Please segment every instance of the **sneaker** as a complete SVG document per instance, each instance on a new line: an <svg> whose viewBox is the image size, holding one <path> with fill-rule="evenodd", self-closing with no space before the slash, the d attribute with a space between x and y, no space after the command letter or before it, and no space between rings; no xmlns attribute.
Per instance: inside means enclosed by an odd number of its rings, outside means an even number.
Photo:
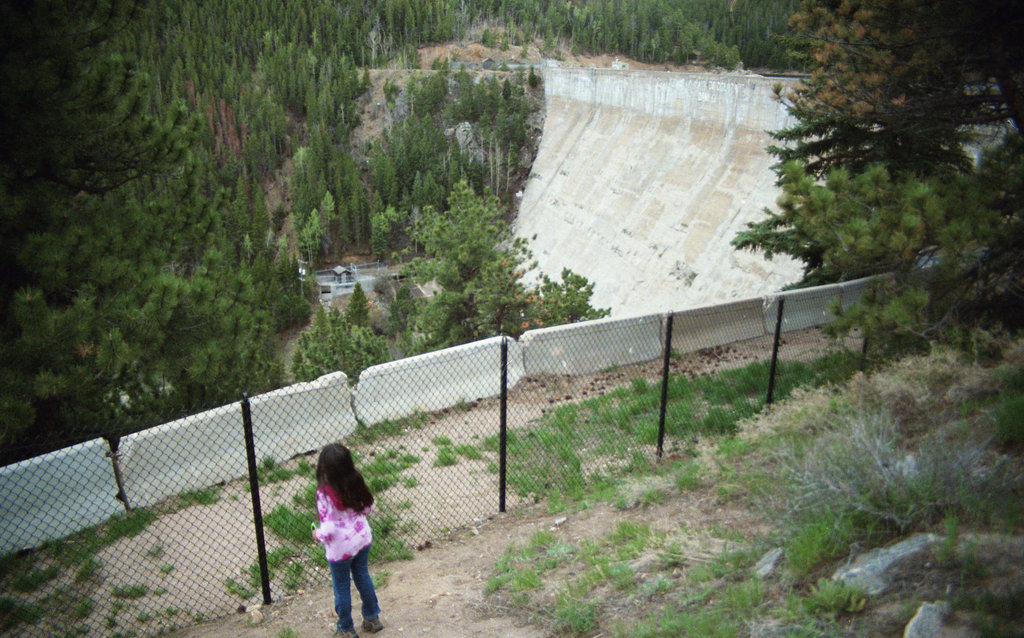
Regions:
<svg viewBox="0 0 1024 638"><path fill-rule="evenodd" d="M384 627L382 623L378 617L371 619L363 619L362 625L362 629L370 633L375 633L381 631Z"/></svg>

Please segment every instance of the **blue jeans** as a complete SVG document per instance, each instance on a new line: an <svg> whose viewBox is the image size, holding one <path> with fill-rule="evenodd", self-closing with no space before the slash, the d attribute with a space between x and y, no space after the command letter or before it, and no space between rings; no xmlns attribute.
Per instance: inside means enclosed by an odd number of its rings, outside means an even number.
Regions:
<svg viewBox="0 0 1024 638"><path fill-rule="evenodd" d="M351 613L350 575L360 595L362 603L362 615L364 619L372 619L377 618L380 612L374 587L368 571L368 558L370 550L370 544L351 558L338 561L329 561L332 578L335 602L335 609L338 617L337 628L338 632L355 631Z"/></svg>

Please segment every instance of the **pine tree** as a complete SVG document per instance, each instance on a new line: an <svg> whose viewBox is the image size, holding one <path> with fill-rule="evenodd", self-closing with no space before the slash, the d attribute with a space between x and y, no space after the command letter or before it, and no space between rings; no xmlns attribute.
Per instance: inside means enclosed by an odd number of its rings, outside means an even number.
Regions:
<svg viewBox="0 0 1024 638"><path fill-rule="evenodd" d="M183 108L167 109L161 118L147 111L148 78L117 52L117 38L135 15L135 4L119 1L102 4L43 2L7 6L0 50L0 85L19 89L5 94L0 110L0 257L4 274L0 298L0 379L0 400L5 412L0 438L7 445L28 429L34 437L49 437L46 446L62 445L93 436L118 434L249 391L267 386L275 376L259 309L253 308L252 281L231 269L224 256L232 254L216 211L227 208L222 191L204 192L195 187L203 172L187 157L198 130Z"/></svg>
<svg viewBox="0 0 1024 638"><path fill-rule="evenodd" d="M1021 132L1024 44L1019 37L1024 17L1009 0L978 4L964 0L946 2L859 0L837 5L829 0L806 0L794 20L812 66L810 78L790 97L797 124L774 135L788 144L771 150L782 160L778 169L783 190L778 209L733 240L738 247L794 256L805 263L805 283L827 282L884 273L856 308L843 312L837 330L858 326L867 334L920 342L974 326L1019 325L1024 296L1020 288L1024 224L1020 218L1024 196L1024 142ZM974 125L1007 123L1004 140L973 167L963 146Z"/></svg>
<svg viewBox="0 0 1024 638"><path fill-rule="evenodd" d="M811 77L786 97L798 124L772 134L785 143L771 149L782 161L801 160L820 178L839 165L856 172L877 161L898 173L921 175L966 170L970 164L963 148L969 126L1013 121L1018 132L1024 122L1024 45L1018 35L1024 27L1024 15L1013 0L997 0L980 4L969 0L952 0L938 4L924 0L858 0L839 4L828 0L805 0L792 20L797 29L795 37L811 65Z"/></svg>
<svg viewBox="0 0 1024 638"><path fill-rule="evenodd" d="M323 375L340 370L344 372L352 384L357 380L360 372L366 368L387 361L388 350L386 341L381 337L376 336L368 327L352 325L345 316L336 310L326 311L319 306L312 327L300 335L292 364L292 373L299 382L313 380Z"/></svg>
<svg viewBox="0 0 1024 638"><path fill-rule="evenodd" d="M367 298L360 283L357 282L349 299L345 312L346 321L352 326L369 327L370 315L370 310Z"/></svg>

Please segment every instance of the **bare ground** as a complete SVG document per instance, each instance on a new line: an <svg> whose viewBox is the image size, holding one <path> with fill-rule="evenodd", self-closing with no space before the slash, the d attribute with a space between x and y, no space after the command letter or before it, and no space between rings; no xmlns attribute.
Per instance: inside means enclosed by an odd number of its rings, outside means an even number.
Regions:
<svg viewBox="0 0 1024 638"><path fill-rule="evenodd" d="M410 561L396 561L372 566L372 572L383 575L384 585L377 590L388 635L454 637L551 636L549 618L531 616L496 595L485 594L485 585L497 559L509 545L526 543L538 530L551 530L570 543L601 536L622 520L641 519L661 531L672 532L685 528L690 542L687 548L690 562L702 562L722 551L725 543L708 531L725 527L751 535L765 530L764 523L747 512L722 503L710 490L692 493L653 506L624 510L604 504L573 514L550 514L543 505L529 506L507 514L493 516L484 522L429 544ZM238 614L184 630L177 636L195 638L218 638L230 636L273 637L290 628L296 636L328 635L335 622L332 593L328 575L322 585L283 599L257 611Z"/></svg>

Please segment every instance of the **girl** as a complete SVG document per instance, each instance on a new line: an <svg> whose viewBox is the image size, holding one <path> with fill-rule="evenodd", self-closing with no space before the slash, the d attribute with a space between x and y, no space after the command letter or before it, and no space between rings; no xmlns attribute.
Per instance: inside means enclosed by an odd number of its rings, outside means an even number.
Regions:
<svg viewBox="0 0 1024 638"><path fill-rule="evenodd" d="M335 609L338 616L337 635L348 638L358 638L351 615L350 573L362 600L362 628L371 634L384 629L379 617L379 606L368 570L368 557L372 540L371 530L365 515L371 511L374 500L360 472L356 469L349 449L342 444L329 444L322 450L318 460L316 502L320 523L319 527L313 529L313 538L324 545L331 572L335 601Z"/></svg>

